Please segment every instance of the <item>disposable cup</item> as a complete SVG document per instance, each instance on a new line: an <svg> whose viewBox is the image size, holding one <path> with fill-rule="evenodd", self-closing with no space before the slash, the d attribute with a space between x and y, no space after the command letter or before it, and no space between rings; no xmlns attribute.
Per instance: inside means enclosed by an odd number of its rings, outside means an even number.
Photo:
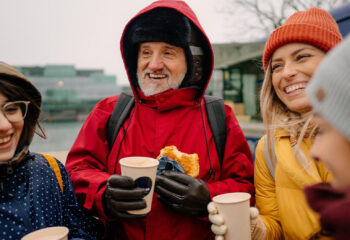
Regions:
<svg viewBox="0 0 350 240"><path fill-rule="evenodd" d="M131 214L145 214L151 211L152 200L153 196L157 168L159 161L153 158L145 157L141 157L136 156L132 157L128 157L120 159L121 171L122 176L128 176L132 178L135 182L138 187L150 189L148 193L144 198L146 202L146 208L139 210L133 210L127 211Z"/></svg>
<svg viewBox="0 0 350 240"><path fill-rule="evenodd" d="M251 240L250 221L250 204L249 204L251 196L249 193L236 192L234 193L228 193L215 196L213 199L214 204L217 206L219 212L223 217L228 228L227 232L225 235L225 240Z"/></svg>
<svg viewBox="0 0 350 240"><path fill-rule="evenodd" d="M28 234L21 238L23 239L20 240L68 240L68 236L69 230L67 227L61 226L58 226L54 227L50 227L37 230Z"/></svg>

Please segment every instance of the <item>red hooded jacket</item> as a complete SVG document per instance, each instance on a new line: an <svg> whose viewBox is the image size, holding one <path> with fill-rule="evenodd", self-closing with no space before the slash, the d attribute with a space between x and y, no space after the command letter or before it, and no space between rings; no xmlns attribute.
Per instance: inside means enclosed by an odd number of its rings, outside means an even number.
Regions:
<svg viewBox="0 0 350 240"><path fill-rule="evenodd" d="M222 166L219 161L212 133L207 119L203 95L210 78L213 68L213 53L210 43L196 17L187 4L181 1L164 0L155 2L136 15L129 23L142 14L155 8L162 7L172 8L183 14L200 30L206 46L206 53L209 57L204 66L203 83L199 88L188 88L170 89L158 94L146 98L135 84L134 73L130 72L130 67L125 59L128 55L127 48L123 44L123 40L126 36L124 31L121 41L122 54L135 98L135 106L119 132L111 152L109 152L106 137L106 125L119 96L113 96L105 99L98 103L87 118L67 158L66 167L71 177L76 193L86 209L96 214L106 222L109 227L108 234L110 238L119 239L214 239L208 220L175 212L158 201L155 193L153 198L152 209L145 219L122 221L108 219L103 209L101 197L106 188L106 183L111 174L121 174L120 166L117 160L129 156L144 156L156 158L163 147L174 144L181 151L187 153L197 153L199 157L200 171L198 178L205 180L211 167L216 174L207 183L211 197L220 194L231 192L249 192L253 195L253 165L251 152L230 106L225 106L226 118L226 144ZM126 133L123 139L124 130ZM210 160L208 155L209 150Z"/></svg>

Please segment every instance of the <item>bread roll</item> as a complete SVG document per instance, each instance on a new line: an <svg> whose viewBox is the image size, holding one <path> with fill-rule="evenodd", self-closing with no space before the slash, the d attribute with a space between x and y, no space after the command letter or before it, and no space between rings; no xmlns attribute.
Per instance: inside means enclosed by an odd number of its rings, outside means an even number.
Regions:
<svg viewBox="0 0 350 240"><path fill-rule="evenodd" d="M158 155L158 160L162 156L166 156L170 159L174 160L179 163L179 165L183 168L186 173L187 174L195 178L199 175L199 158L197 154L196 153L192 154L187 154L182 152L177 149L177 147L172 145L173 146L167 146L162 149L161 149L159 157Z"/></svg>

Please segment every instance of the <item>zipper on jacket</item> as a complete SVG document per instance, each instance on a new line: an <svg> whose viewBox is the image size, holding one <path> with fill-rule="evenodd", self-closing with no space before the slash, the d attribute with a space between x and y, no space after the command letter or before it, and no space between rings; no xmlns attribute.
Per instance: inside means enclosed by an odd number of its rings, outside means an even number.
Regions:
<svg viewBox="0 0 350 240"><path fill-rule="evenodd" d="M6 197L13 198L14 198L14 195L13 194L9 192L4 183L4 182L6 175L5 173L5 175L1 175L0 178L0 190L2 194L3 192L3 194L8 196ZM4 171L4 169L1 169L1 171Z"/></svg>

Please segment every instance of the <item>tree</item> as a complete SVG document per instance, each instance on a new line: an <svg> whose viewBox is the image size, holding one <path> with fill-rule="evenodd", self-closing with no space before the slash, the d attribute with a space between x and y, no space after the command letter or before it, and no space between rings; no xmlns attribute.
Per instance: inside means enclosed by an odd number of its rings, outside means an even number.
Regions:
<svg viewBox="0 0 350 240"><path fill-rule="evenodd" d="M307 9L311 7L318 7L327 10L333 9L335 7L350 1L350 0L227 0L219 5L219 11L228 15L228 23L233 22L234 26L229 26L228 37L235 41L250 41L257 38L261 38L271 33L276 28L282 25L287 18L294 12Z"/></svg>

